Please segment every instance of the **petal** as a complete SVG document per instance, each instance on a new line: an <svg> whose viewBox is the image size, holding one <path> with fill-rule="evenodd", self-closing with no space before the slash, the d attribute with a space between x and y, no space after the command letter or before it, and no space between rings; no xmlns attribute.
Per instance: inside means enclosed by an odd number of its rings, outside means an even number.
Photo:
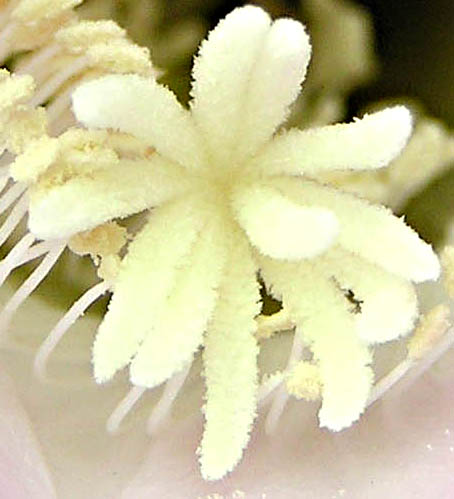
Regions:
<svg viewBox="0 0 454 499"><path fill-rule="evenodd" d="M404 106L395 106L357 119L353 123L332 125L302 131L293 129L280 135L267 145L264 149L254 160L254 165L265 174L272 175L283 173L294 175L315 175L320 172L328 170L364 170L381 168L385 166L398 155L405 146L412 131L412 118L409 111Z"/></svg>
<svg viewBox="0 0 454 499"><path fill-rule="evenodd" d="M199 146L197 133L190 115L178 102L174 94L154 80L145 78L135 75L109 75L99 79L85 83L78 87L72 95L74 112L78 120L88 127L105 128L111 128L125 132L144 140L164 156L185 166L192 167L198 167L205 161L201 147Z"/></svg>
<svg viewBox="0 0 454 499"><path fill-rule="evenodd" d="M249 440L249 436L256 413L257 371L257 360L258 348L254 335L256 324L254 318L260 311L260 295L255 273L256 269L249 252L246 241L240 235L232 241L231 260L219 292L220 298L207 332L203 356L206 385L205 428L200 447L200 455L201 471L204 478L210 480L220 479L237 465Z"/></svg>
<svg viewBox="0 0 454 499"><path fill-rule="evenodd" d="M11 381L2 371L0 377L0 436L2 443L0 450L0 484L1 496L5 498L24 499L57 498L56 493L50 478L50 474L34 434L28 417L18 398L17 394Z"/></svg>
<svg viewBox="0 0 454 499"><path fill-rule="evenodd" d="M261 259L261 273L267 283L282 298L284 307L289 310L297 326L297 331L309 345L315 361L319 364L322 386L322 406L319 413L320 426L325 426L332 430L337 431L349 426L358 419L366 406L372 384L373 376L370 364L372 359L367 347L357 337L352 315L349 311L347 300L330 279L320 275L318 269L314 268L311 263L285 264L267 259Z"/></svg>
<svg viewBox="0 0 454 499"><path fill-rule="evenodd" d="M202 129L210 147L211 152L218 162L227 164L232 160L241 129L241 123L244 118L244 108L250 87L251 78L258 58L270 29L271 21L267 13L258 7L248 6L234 10L211 31L207 40L202 43L199 54L194 63L192 96L193 100L191 104L193 115L198 125Z"/></svg>
<svg viewBox="0 0 454 499"><path fill-rule="evenodd" d="M216 219L210 226L205 228L194 244L185 266L179 270L174 283L174 288L155 323L154 327L141 346L131 365L131 380L133 384L150 388L161 383L180 370L190 361L203 340L203 335L216 303L218 287L225 261L225 244L221 230L222 224Z"/></svg>
<svg viewBox="0 0 454 499"><path fill-rule="evenodd" d="M189 182L181 168L156 154L145 161L119 160L120 162L105 169L97 170L88 175L78 174L61 183L57 182L40 183L31 188L29 215L29 229L36 237L44 239L63 238L68 237L78 232L85 231L114 218L122 218L159 204L182 193L188 188Z"/></svg>
<svg viewBox="0 0 454 499"><path fill-rule="evenodd" d="M131 244L115 284L114 293L103 321L100 325L93 349L94 374L97 382L103 382L111 378L115 372L127 365L136 353L141 342L153 327L166 301L168 295L174 286L178 268L187 262L193 244L203 225L203 219L187 198L156 209L152 214L149 221Z"/></svg>
<svg viewBox="0 0 454 499"><path fill-rule="evenodd" d="M319 499L382 499L386 497L404 499L449 499L454 489L452 466L454 451L454 433L452 413L454 398L452 383L454 372L454 351L451 351L428 373L406 390L397 387L383 400L371 407L358 423L341 432L322 431L314 424L316 404L293 401L289 404L276 431L270 438L264 432L264 418L259 418L248 448L242 461L232 474L218 482L210 483L201 478L195 465L193 456L201 426L201 418L198 414L173 424L171 430L151 443L147 456L137 474L122 494L122 499L134 499L145 497L178 497L278 499L302 498Z"/></svg>
<svg viewBox="0 0 454 499"><path fill-rule="evenodd" d="M272 185L294 201L325 208L334 212L340 223L340 233L337 242L346 249L381 267L385 270L407 279L417 282L436 279L440 271L440 266L437 258L430 245L421 240L415 231L405 224L403 220L393 215L389 209L378 205L373 205L352 195L313 182L292 178L279 177L273 180Z"/></svg>
<svg viewBox="0 0 454 499"><path fill-rule="evenodd" d="M332 212L323 208L298 205L285 197L275 190L267 187L253 186L254 187L236 189L233 195L232 202L238 221L244 229L252 243L264 254L276 258L292 260L313 257L326 250L333 242L338 235L339 225L335 216Z"/></svg>
<svg viewBox="0 0 454 499"><path fill-rule="evenodd" d="M339 248L333 248L321 257L316 265L327 276L333 276L343 289L353 291L355 300L360 301L360 312L354 315L357 333L361 339L369 343L382 342L388 341L410 333L418 316L418 302L414 286L408 281L385 271L358 256Z"/></svg>

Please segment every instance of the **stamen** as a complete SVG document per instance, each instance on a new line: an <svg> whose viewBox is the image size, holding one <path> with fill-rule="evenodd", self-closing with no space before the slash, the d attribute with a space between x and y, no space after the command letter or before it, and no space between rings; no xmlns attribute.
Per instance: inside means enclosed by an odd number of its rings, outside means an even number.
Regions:
<svg viewBox="0 0 454 499"><path fill-rule="evenodd" d="M387 391L391 388L400 380L404 377L414 364L414 360L406 358L387 374L383 377L376 383L371 391L366 407L368 407L383 396Z"/></svg>
<svg viewBox="0 0 454 499"><path fill-rule="evenodd" d="M59 53L60 47L54 43L40 49L39 51L35 52L28 61L17 68L15 72L20 75L29 74L33 75L35 81L38 85L43 79L47 77L49 73L52 69L52 65L46 63Z"/></svg>
<svg viewBox="0 0 454 499"><path fill-rule="evenodd" d="M260 384L257 397L258 403L258 407L261 408L266 402L269 396L277 387L283 383L284 379L284 374L281 370L266 377L266 379L262 381L261 386Z"/></svg>
<svg viewBox="0 0 454 499"><path fill-rule="evenodd" d="M24 193L27 187L24 183L16 183L10 187L4 195L0 197L0 215L4 212Z"/></svg>
<svg viewBox="0 0 454 499"><path fill-rule="evenodd" d="M0 33L0 66L11 54L11 45L10 41L16 29L16 23L9 23Z"/></svg>
<svg viewBox="0 0 454 499"><path fill-rule="evenodd" d="M15 246L8 254L0 263L0 287L4 282L8 276L11 272L16 266L16 262L20 260L34 242L35 238L31 233L27 233Z"/></svg>
<svg viewBox="0 0 454 499"><path fill-rule="evenodd" d="M72 62L69 66L59 72L47 80L35 94L29 103L32 106L36 106L41 105L47 101L64 83L82 71L87 65L87 59L84 57L80 57Z"/></svg>
<svg viewBox="0 0 454 499"><path fill-rule="evenodd" d="M0 229L0 247L6 241L19 224L27 212L28 210L28 198L25 194L18 202L14 207L3 224Z"/></svg>
<svg viewBox="0 0 454 499"><path fill-rule="evenodd" d="M13 295L7 303L0 315L0 331L2 332L6 330L13 315L19 307L36 288L51 270L66 246L66 241L62 242L58 242L38 266Z"/></svg>
<svg viewBox="0 0 454 499"><path fill-rule="evenodd" d="M49 252L56 243L53 241L46 241L39 243L28 249L26 253L22 257L22 258L15 263L15 268L26 264L37 258L38 258Z"/></svg>
<svg viewBox="0 0 454 499"><path fill-rule="evenodd" d="M69 88L60 94L58 94L46 108L49 122L52 123L56 122L64 112L70 108L71 100L71 95L75 89L77 85L76 84L69 87Z"/></svg>
<svg viewBox="0 0 454 499"><path fill-rule="evenodd" d="M290 395L283 384L278 389L273 399L272 404L267 416L265 423L265 430L266 434L271 435L275 430L278 424L280 418L284 410ZM302 357L304 346L301 335L298 331L295 331L292 348L285 372L289 372Z"/></svg>
<svg viewBox="0 0 454 499"><path fill-rule="evenodd" d="M35 357L34 364L34 372L39 378L44 379L46 375L46 368L49 357L60 341L65 334L78 318L82 316L88 308L108 290L109 284L105 282L100 282L88 290L75 302L64 316L60 320L47 337L40 347Z"/></svg>
<svg viewBox="0 0 454 499"><path fill-rule="evenodd" d="M123 400L119 404L113 412L109 418L106 424L106 429L109 433L113 434L117 433L122 422L127 415L132 409L139 399L140 399L147 389L144 387L140 387L136 386L131 389Z"/></svg>
<svg viewBox="0 0 454 499"><path fill-rule="evenodd" d="M190 370L191 363L188 363L188 365L170 379L166 384L164 390L160 399L154 408L147 422L147 433L151 436L156 434L169 414L175 400L182 388Z"/></svg>
<svg viewBox="0 0 454 499"><path fill-rule="evenodd" d="M423 356L416 355L410 350L406 358L386 375L376 383L371 392L367 405L367 408L383 396L387 392L397 383L406 376L407 380L410 378L406 375L413 368L415 368L410 379L414 381L420 376L448 350L454 345L454 330L447 331L450 322L439 320L443 319L442 314L445 310L436 308L432 311L438 313L432 317L440 329L437 333L436 341L431 344L430 351L426 346ZM433 335L433 331L428 330L426 334ZM427 327L427 323L423 325Z"/></svg>

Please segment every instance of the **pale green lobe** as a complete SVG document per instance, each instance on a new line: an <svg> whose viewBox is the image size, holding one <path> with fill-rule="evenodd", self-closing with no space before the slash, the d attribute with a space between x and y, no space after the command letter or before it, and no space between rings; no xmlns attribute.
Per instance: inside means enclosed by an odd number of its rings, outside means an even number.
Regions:
<svg viewBox="0 0 454 499"><path fill-rule="evenodd" d="M334 277L343 290L353 290L354 298L359 304L359 310L353 315L358 336L363 340L369 343L380 343L396 339L411 332L418 317L418 302L415 289L411 282L388 272L356 255L337 247L329 250L314 263L322 276Z"/></svg>
<svg viewBox="0 0 454 499"><path fill-rule="evenodd" d="M206 160L195 126L189 112L181 106L172 92L152 79L133 75L110 75L85 83L78 87L72 95L74 113L79 121L88 127L101 128L110 128L131 134L143 140L165 157L186 167L197 168L205 164Z"/></svg>
<svg viewBox="0 0 454 499"><path fill-rule="evenodd" d="M340 224L340 230L338 238L338 244L348 250L394 274L415 282L436 279L440 271L439 261L431 246L423 241L414 230L409 227L402 219L397 217L388 209L379 205L373 205L364 200L336 189L324 186L313 182L295 178L275 177L269 184L278 189L296 203L307 204L333 210Z"/></svg>
<svg viewBox="0 0 454 499"><path fill-rule="evenodd" d="M138 350L141 343L153 329L170 292L174 287L179 267L185 264L191 253L192 247L204 223L204 217L187 198L156 209L152 214L146 225L131 244L115 282L114 293L103 321L98 330L93 349L94 374L98 382L107 381L120 369L127 365Z"/></svg>
<svg viewBox="0 0 454 499"><path fill-rule="evenodd" d="M263 173L269 175L284 174L313 176L328 170L367 170L381 168L388 165L401 151L405 146L410 136L412 129L412 118L410 113L404 106L395 106L363 117L347 124L339 124L305 130L292 129L283 133L267 144L254 160L254 164Z"/></svg>
<svg viewBox="0 0 454 499"><path fill-rule="evenodd" d="M180 167L156 154L146 160L123 160L104 169L96 169L88 174L82 172L74 175L62 183L38 184L30 188L29 230L37 237L44 239L52 239L69 237L79 232L88 230L115 218L123 218L160 204L181 194L191 186L190 182L183 175Z"/></svg>
<svg viewBox="0 0 454 499"><path fill-rule="evenodd" d="M248 92L254 90L250 83L252 74L270 28L271 20L267 13L258 7L247 6L234 10L211 31L208 37L201 45L193 67L193 83L191 94L193 98L191 105L192 114L208 145L211 153L216 162L213 167L228 166L234 157L235 149L238 143L241 122L244 118L244 108L249 97Z"/></svg>
<svg viewBox="0 0 454 499"><path fill-rule="evenodd" d="M192 247L191 253L185 260L185 265L179 267L172 289L157 316L152 329L141 346L130 367L131 383L151 388L163 382L181 369L192 360L194 354L203 341L204 332L211 317L218 298L218 288L225 262L225 241L219 220L214 220L202 230Z"/></svg>
<svg viewBox="0 0 454 499"><path fill-rule="evenodd" d="M339 226L335 214L327 209L300 205L295 203L271 188L253 185L253 186L237 189L232 197L232 203L237 219L246 232L251 242L265 255L275 258L290 260L297 260L303 258L311 258L323 252L333 243L339 232Z"/></svg>
<svg viewBox="0 0 454 499"><path fill-rule="evenodd" d="M255 274L256 269L243 236L239 235L232 239L230 258L219 292L220 298L207 332L203 351L204 374L206 383L205 428L199 451L202 476L209 481L219 479L232 470L239 461L248 442L256 412L257 394L257 360L258 348L254 335L256 324L254 318L260 311L260 296Z"/></svg>
<svg viewBox="0 0 454 499"><path fill-rule="evenodd" d="M321 275L311 262L292 264L283 264L267 259L261 259L261 271L268 284L273 287L274 293L282 297L284 306L288 309L297 326L297 330L312 351L314 360L319 366L322 385L322 406L319 413L320 425L325 426L332 430L337 431L349 426L360 417L366 406L373 380L373 374L370 365L372 359L368 348L357 336L353 317L348 308L348 302L332 280Z"/></svg>

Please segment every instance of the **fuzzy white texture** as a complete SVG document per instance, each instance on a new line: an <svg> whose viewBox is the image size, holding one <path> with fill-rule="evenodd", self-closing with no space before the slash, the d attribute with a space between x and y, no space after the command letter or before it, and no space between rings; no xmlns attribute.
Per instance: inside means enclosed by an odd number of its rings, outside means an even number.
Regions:
<svg viewBox="0 0 454 499"><path fill-rule="evenodd" d="M389 211L306 178L319 171L334 169L375 169L383 166L401 152L413 127L407 109L397 106L350 123L306 131L293 130L274 135L286 117L304 79L311 51L307 34L299 22L285 19L273 22L261 8L249 6L233 10L207 37L194 63L191 110L184 109L169 90L151 79L133 75L110 75L82 85L73 94L73 109L78 120L87 127L115 129L141 138L155 151L148 161L120 160L110 168L97 167L54 179L50 171L32 188L30 208L30 230L38 237L48 238L65 236L153 207L149 220L130 244L113 287L113 296L92 349L95 377L100 382L108 380L120 369L131 363L131 380L139 386L152 387L181 370L191 359L201 345L206 383L205 430L200 449L201 474L207 479L218 479L234 468L246 447L256 412L257 386L257 347L255 336L260 298L256 276L259 270L273 293L279 296L319 367L322 386L321 424L336 431L356 421L366 406L372 382L371 353L365 339L371 343L392 339L408 332L416 314L411 282L437 278L439 263L433 251L417 234ZM405 307L377 326L384 289ZM349 263L343 270L318 262L335 243L345 255L337 264ZM363 312L355 316L335 276L363 300ZM358 269L371 273L363 281L358 280Z"/></svg>
<svg viewBox="0 0 454 499"><path fill-rule="evenodd" d="M36 19L52 19L62 15L63 14L69 12L75 7L82 3L83 0L22 0L13 11L12 15L13 19L26 23L36 23Z"/></svg>

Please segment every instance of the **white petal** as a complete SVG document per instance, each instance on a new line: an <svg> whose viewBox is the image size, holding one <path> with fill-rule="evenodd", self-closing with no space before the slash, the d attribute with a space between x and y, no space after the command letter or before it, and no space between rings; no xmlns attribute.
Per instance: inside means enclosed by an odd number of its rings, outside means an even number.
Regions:
<svg viewBox="0 0 454 499"><path fill-rule="evenodd" d="M327 249L333 242L338 235L339 225L335 215L327 209L309 206L301 206L283 196L277 191L268 187L255 186L237 189L233 195L232 202L238 221L244 229L252 243L264 254L276 258L292 260L314 257Z"/></svg>
<svg viewBox="0 0 454 499"><path fill-rule="evenodd" d="M414 287L410 282L395 275L387 272L358 256L339 248L335 248L330 250L320 258L316 265L319 270L329 276L334 276L336 280L343 289L353 291L355 299L360 301L360 313L355 313L355 321L357 333L361 339L370 343L389 341L409 333L412 329L418 316L418 305L416 293Z"/></svg>
<svg viewBox="0 0 454 499"><path fill-rule="evenodd" d="M118 164L112 165L108 168L94 171L87 175L76 175L62 183L40 183L31 188L29 215L29 229L37 237L45 239L62 238L68 237L78 232L85 231L114 218L122 218L159 204L180 194L188 188L189 181L184 175L184 170L156 154L144 161L121 160Z"/></svg>
<svg viewBox="0 0 454 499"><path fill-rule="evenodd" d="M430 245L421 240L415 231L405 224L403 220L393 215L390 210L378 205L373 205L352 195L312 182L299 179L279 177L273 180L272 185L294 201L325 208L333 211L338 219L340 224L338 243L346 249L361 256L366 260L376 264L389 272L410 280L417 282L436 279L440 271L440 266L437 258Z"/></svg>
<svg viewBox="0 0 454 499"><path fill-rule="evenodd" d="M173 289L158 318L152 331L145 340L131 364L131 382L136 385L150 388L161 383L184 367L191 359L203 340L203 335L216 303L218 287L225 261L225 241L222 237L220 220L215 220L211 227L205 227L193 247L184 267L179 270Z"/></svg>
<svg viewBox="0 0 454 499"><path fill-rule="evenodd" d="M395 106L364 117L348 124L340 124L305 130L292 129L275 138L254 160L256 167L266 174L272 175L280 173L285 173L295 175L314 175L325 170L364 170L381 168L385 166L398 155L405 146L412 131L412 118L408 110L402 106Z"/></svg>
<svg viewBox="0 0 454 499"><path fill-rule="evenodd" d="M169 293L174 287L178 267L186 263L193 244L202 226L202 218L188 200L184 199L155 210L146 225L130 245L128 253L124 260L114 288L114 294L109 305L109 309L99 328L93 348L93 358L95 378L99 382L103 382L111 378L116 372L127 364L136 353L141 342L152 329Z"/></svg>
<svg viewBox="0 0 454 499"><path fill-rule="evenodd" d="M231 260L219 292L219 301L207 332L203 357L206 383L205 428L200 448L201 471L204 478L210 480L219 479L234 468L240 459L249 439L249 435L256 412L257 376L257 359L258 349L254 335L256 324L254 318L260 311L260 297L255 272L255 265L251 258L246 242L241 235L231 242L237 246L231 249Z"/></svg>
<svg viewBox="0 0 454 499"><path fill-rule="evenodd" d="M135 75L110 75L84 83L76 89L72 96L74 113L79 121L89 127L104 128L113 128L133 135L144 140L164 156L188 167L197 167L204 163L205 159L198 142L198 136L189 112L180 105L173 93L152 79L145 78Z"/></svg>
<svg viewBox="0 0 454 499"><path fill-rule="evenodd" d="M261 9L251 5L234 10L211 31L207 39L202 43L199 54L194 63L193 76L194 80L191 94L193 98L191 105L195 120L203 131L211 151L217 161L226 164L234 157L234 149L238 139L241 122L244 118L244 108L248 94L250 80L258 58L270 28L271 21L268 15Z"/></svg>
<svg viewBox="0 0 454 499"><path fill-rule="evenodd" d="M323 403L319 413L320 425L336 431L349 426L358 419L365 408L369 395L373 377L370 367L371 357L367 348L357 337L352 315L348 310L347 301L330 278L324 278L310 263L288 264L262 259L261 272L267 284L282 296L284 307L288 308L304 341L308 343L320 370Z"/></svg>

